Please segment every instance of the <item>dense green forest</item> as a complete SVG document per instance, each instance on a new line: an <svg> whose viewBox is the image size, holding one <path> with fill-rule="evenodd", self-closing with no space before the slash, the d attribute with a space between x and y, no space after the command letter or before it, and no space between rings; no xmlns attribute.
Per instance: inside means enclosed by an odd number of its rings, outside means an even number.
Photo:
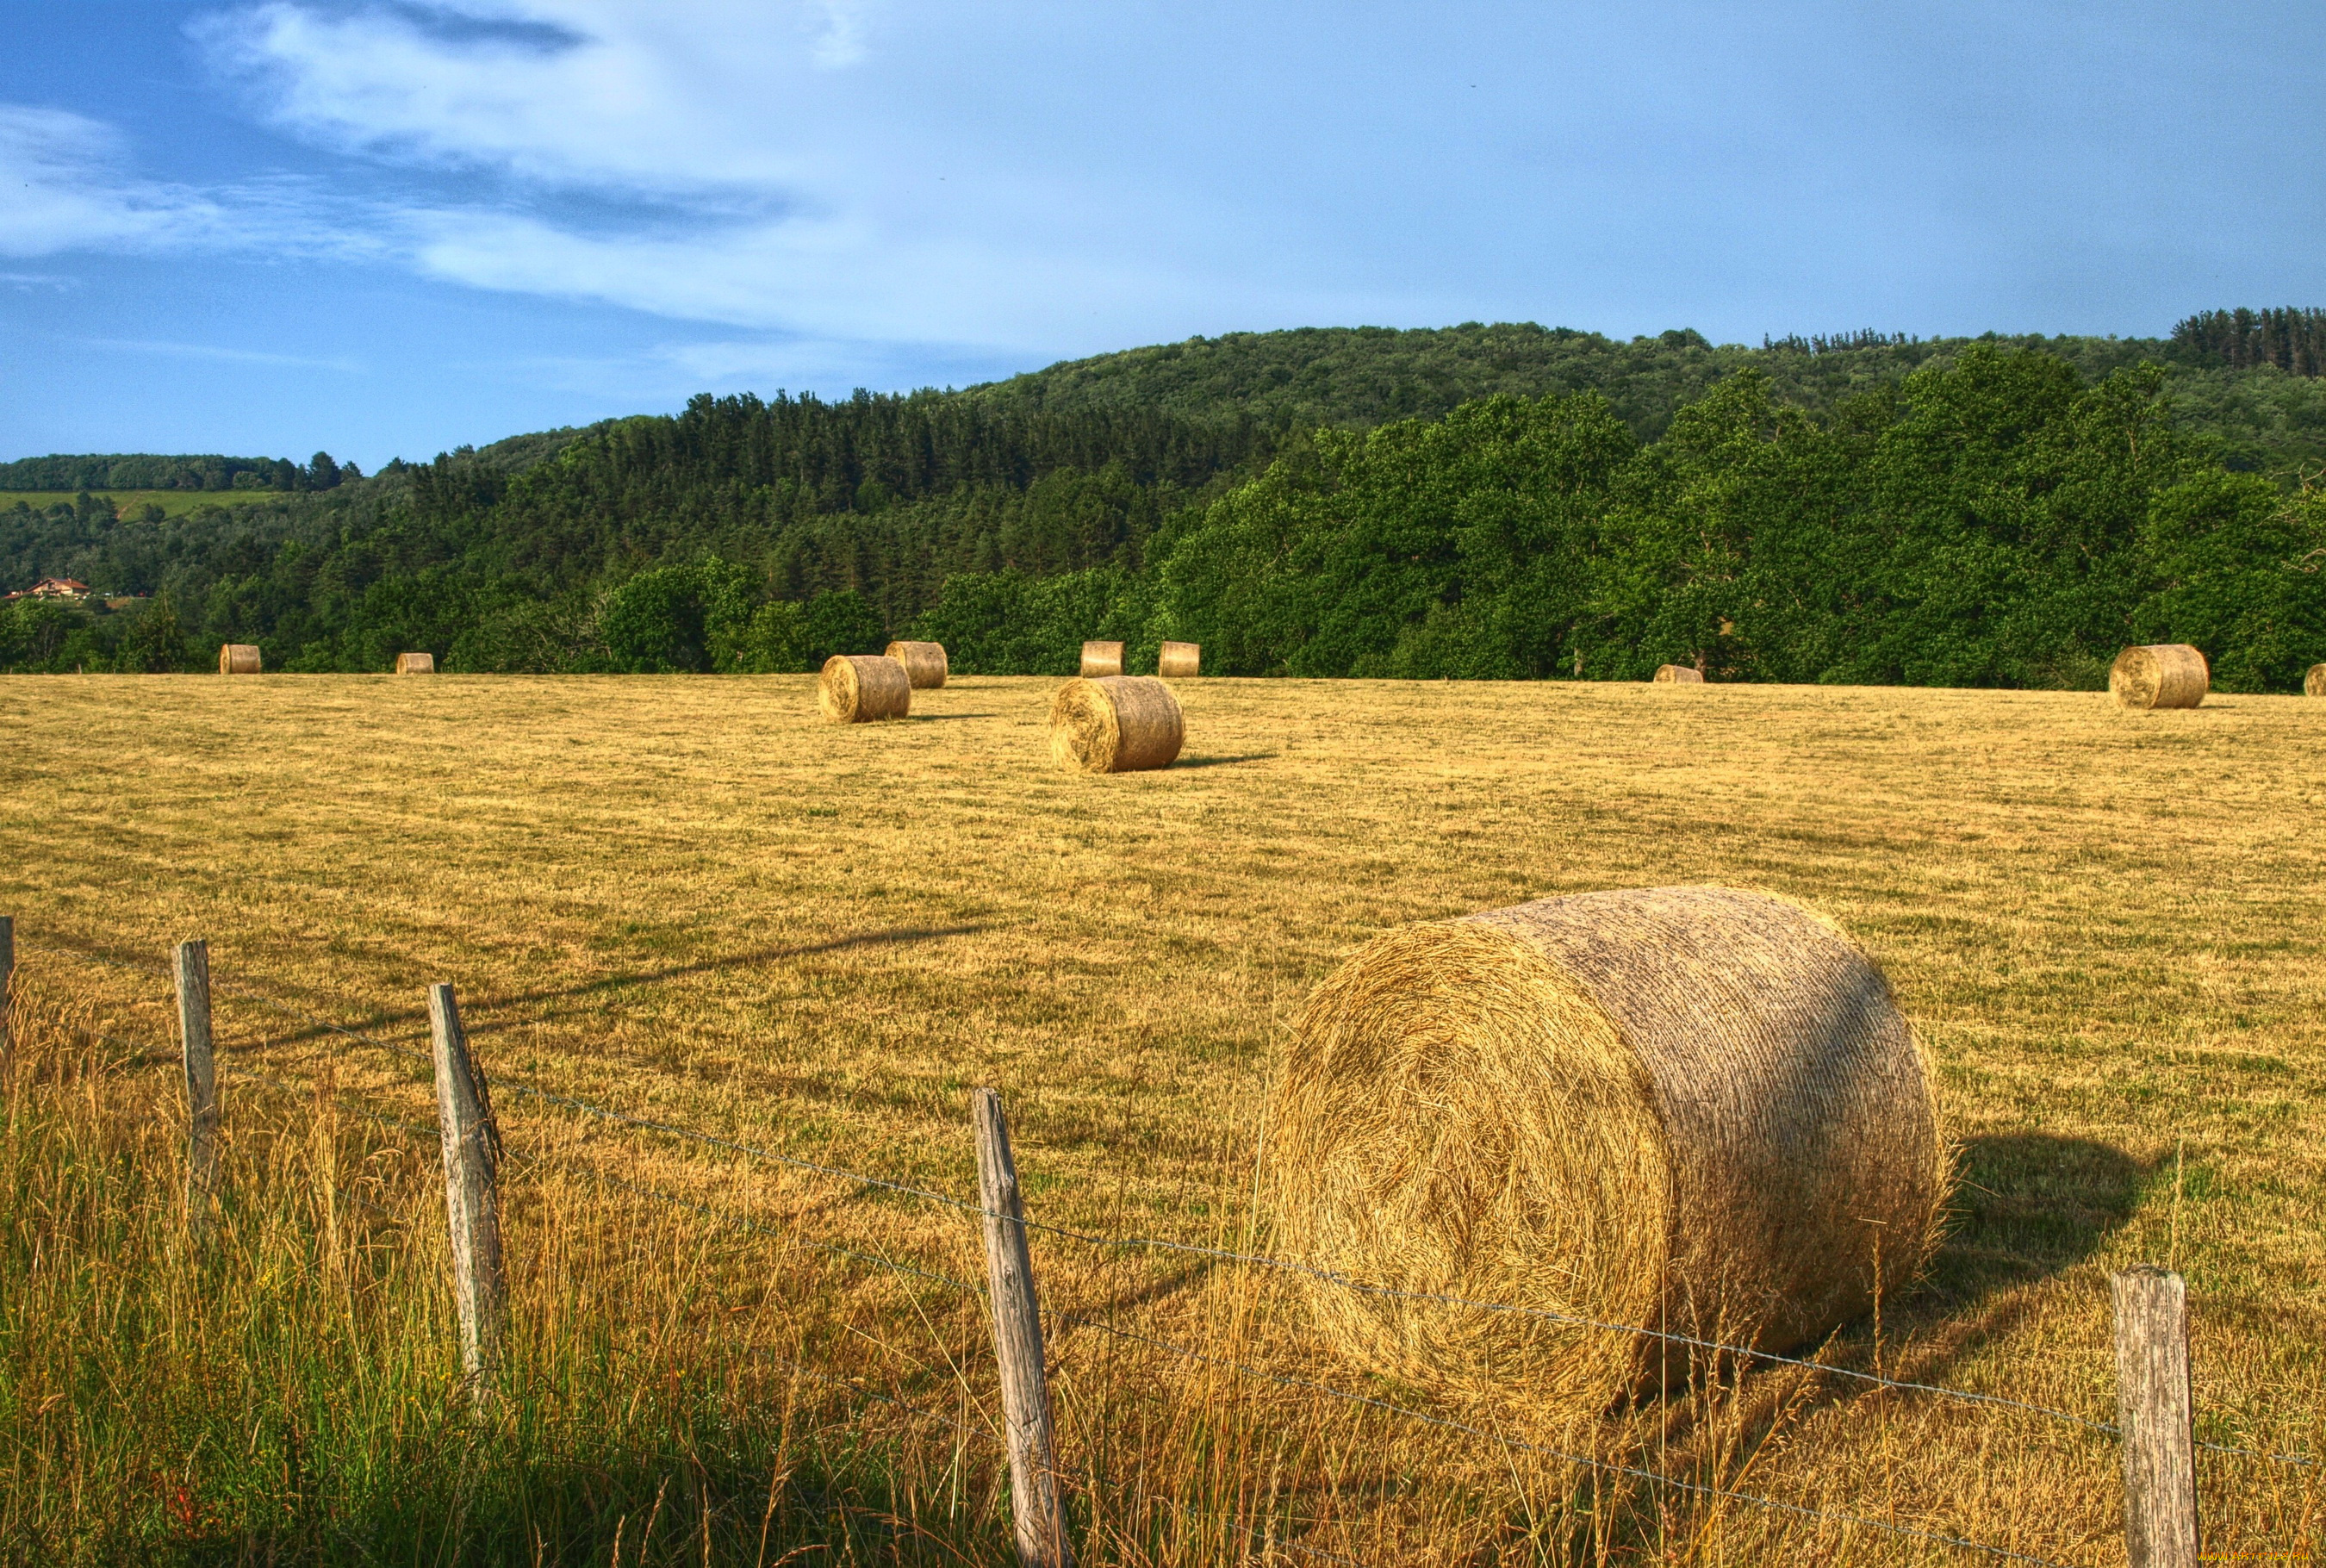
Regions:
<svg viewBox="0 0 2326 1568"><path fill-rule="evenodd" d="M328 490L363 476L354 464L340 465L327 453L319 453L303 466L286 459L239 458L213 455L53 455L0 463L0 491L193 490L201 491Z"/></svg>
<svg viewBox="0 0 2326 1568"><path fill-rule="evenodd" d="M2309 352L2314 312L2192 316L2170 340L2024 339L1920 341L1868 332L1723 347L1687 331L1625 341L1527 325L1250 333L1127 351L958 392L852 397L695 398L684 412L524 437L363 477L320 454L274 488L177 518L116 515L96 487L74 506L0 508L0 583L77 576L123 607L22 601L0 613L0 668L191 668L224 639L260 642L272 669L386 670L397 650L429 649L447 670L793 670L914 630L946 641L963 671L1065 672L1085 636L1197 639L1218 673L1626 678L1681 660L1724 678L2089 686L2125 641L2173 639L2204 646L2224 687L2285 689L2326 652L2326 510L2304 476L2326 464L2326 384ZM44 464L197 464L226 459L50 459L0 468L50 482Z"/></svg>

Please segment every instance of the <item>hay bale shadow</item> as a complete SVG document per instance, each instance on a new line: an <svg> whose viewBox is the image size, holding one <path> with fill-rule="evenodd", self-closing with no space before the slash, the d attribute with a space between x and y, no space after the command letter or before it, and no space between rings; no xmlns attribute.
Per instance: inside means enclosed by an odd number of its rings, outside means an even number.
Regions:
<svg viewBox="0 0 2326 1568"><path fill-rule="evenodd" d="M1929 1304L1954 1313L1974 1307L1996 1292L2032 1283L2085 1260L2132 1214L2148 1173L2143 1165L2117 1148L2091 1140L2038 1134L2008 1134L1974 1138L1958 1146L1957 1184L1945 1236L1928 1269L1920 1293Z"/></svg>
<svg viewBox="0 0 2326 1568"><path fill-rule="evenodd" d="M1172 771L1233 765L1272 759L1280 754L1275 751L1259 751L1248 753L1182 757L1170 765Z"/></svg>

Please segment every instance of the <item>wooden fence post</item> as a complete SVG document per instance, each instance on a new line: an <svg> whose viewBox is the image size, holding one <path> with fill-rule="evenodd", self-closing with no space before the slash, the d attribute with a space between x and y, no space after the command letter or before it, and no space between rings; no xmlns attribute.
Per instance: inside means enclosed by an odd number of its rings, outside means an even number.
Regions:
<svg viewBox="0 0 2326 1568"><path fill-rule="evenodd" d="M0 915L0 1072L9 1066L13 1047L13 977L14 966L14 916Z"/></svg>
<svg viewBox="0 0 2326 1568"><path fill-rule="evenodd" d="M474 1401L480 1406L490 1403L500 1361L505 1320L505 1302L496 1171L501 1146L486 1083L471 1059L451 985L439 983L427 990L456 1302L459 1314L463 1375Z"/></svg>
<svg viewBox="0 0 2326 1568"><path fill-rule="evenodd" d="M210 991L205 940L189 940L175 947L173 967L189 1115L186 1203L188 1220L198 1231L208 1227L216 1188L219 1112L211 1020Z"/></svg>
<svg viewBox="0 0 2326 1568"><path fill-rule="evenodd" d="M2130 1568L2198 1568L2199 1534L2184 1282L2178 1274L2148 1265L2115 1274L2112 1279L2119 1414L2124 1454L2126 1534Z"/></svg>
<svg viewBox="0 0 2326 1568"><path fill-rule="evenodd" d="M979 1185L997 1358L1000 1368L1019 1556L1027 1568L1071 1568L1073 1559L1060 1498L1046 1378L1043 1340L1025 1230L1022 1203L1000 1098L993 1089L979 1087L972 1095L979 1167Z"/></svg>

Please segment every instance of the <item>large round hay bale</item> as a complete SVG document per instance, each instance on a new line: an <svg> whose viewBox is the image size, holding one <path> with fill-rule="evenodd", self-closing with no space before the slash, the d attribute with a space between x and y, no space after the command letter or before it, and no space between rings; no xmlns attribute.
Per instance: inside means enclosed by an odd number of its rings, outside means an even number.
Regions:
<svg viewBox="0 0 2326 1568"><path fill-rule="evenodd" d="M2326 663L2320 663L2310 667L2306 674L2303 686L2304 695L2311 696L2326 696Z"/></svg>
<svg viewBox="0 0 2326 1568"><path fill-rule="evenodd" d="M222 645L219 655L219 672L223 675L254 675L262 672L261 654L258 646L229 643Z"/></svg>
<svg viewBox="0 0 2326 1568"><path fill-rule="evenodd" d="M433 653L420 651L398 653L394 672L398 675L432 674L437 672Z"/></svg>
<svg viewBox="0 0 2326 1568"><path fill-rule="evenodd" d="M1168 678L1194 678L1200 675L1200 644L1167 640L1160 644L1158 661L1158 676Z"/></svg>
<svg viewBox="0 0 2326 1568"><path fill-rule="evenodd" d="M2169 644L2128 647L2119 653L2109 672L2109 689L2120 706L2144 711L2159 708L2194 708L2200 704L2210 686L2210 669L2204 655L2190 645Z"/></svg>
<svg viewBox="0 0 2326 1568"><path fill-rule="evenodd" d="M1700 671L1691 667L1667 663L1659 667L1651 679L1657 684L1704 684L1705 678Z"/></svg>
<svg viewBox="0 0 2326 1568"><path fill-rule="evenodd" d="M899 662L906 669L910 686L915 689L938 689L945 686L949 671L948 657L943 644L932 641L892 641L887 648L885 656Z"/></svg>
<svg viewBox="0 0 2326 1568"><path fill-rule="evenodd" d="M1070 679L1056 695L1050 714L1052 756L1061 766L1080 771L1111 773L1166 768L1177 757L1184 742L1184 719L1175 695L1160 677L1117 677Z"/></svg>
<svg viewBox="0 0 2326 1568"><path fill-rule="evenodd" d="M1083 645L1079 674L1084 677L1092 678L1121 676L1123 672L1124 645L1121 641L1087 641Z"/></svg>
<svg viewBox="0 0 2326 1568"><path fill-rule="evenodd" d="M1320 1325L1360 1362L1443 1390L1586 1408L1705 1365L1699 1353L1642 1330L1778 1352L1804 1343L1866 1311L1875 1290L1912 1279L1931 1239L1948 1178L1928 1074L1914 1037L1876 966L1839 930L1791 901L1713 886L1582 893L1400 930L1370 942L1325 981L1296 1022L1269 1120L1269 1189L1279 1249L1332 1274L1402 1292L1517 1306L1563 1317L1485 1311L1302 1278Z"/></svg>
<svg viewBox="0 0 2326 1568"><path fill-rule="evenodd" d="M885 656L833 656L823 667L818 688L819 706L825 716L835 723L860 723L908 716L912 685L903 663Z"/></svg>

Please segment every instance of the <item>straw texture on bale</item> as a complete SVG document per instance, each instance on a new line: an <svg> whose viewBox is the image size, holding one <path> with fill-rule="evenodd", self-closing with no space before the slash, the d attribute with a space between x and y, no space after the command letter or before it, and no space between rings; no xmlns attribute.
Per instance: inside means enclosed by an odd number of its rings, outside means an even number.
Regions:
<svg viewBox="0 0 2326 1568"><path fill-rule="evenodd" d="M2312 666L2305 675L2303 689L2305 695L2311 696L2326 696L2326 662Z"/></svg>
<svg viewBox="0 0 2326 1568"><path fill-rule="evenodd" d="M1084 677L1120 677L1123 672L1124 645L1121 641L1087 641L1083 645L1079 673Z"/></svg>
<svg viewBox="0 0 2326 1568"><path fill-rule="evenodd" d="M1200 644L1166 640L1160 644L1158 661L1158 677L1170 678L1194 678L1200 675Z"/></svg>
<svg viewBox="0 0 2326 1568"><path fill-rule="evenodd" d="M2206 695L2210 685L2210 666L2201 652L2192 646L2173 644L2129 647L2121 651L2109 672L2109 689L2120 706L2138 710L2198 707Z"/></svg>
<svg viewBox="0 0 2326 1568"><path fill-rule="evenodd" d="M911 683L904 664L886 656L833 656L823 666L818 690L819 706L827 719L838 723L860 723L907 717L910 710Z"/></svg>
<svg viewBox="0 0 2326 1568"><path fill-rule="evenodd" d="M259 674L262 669L261 653L257 645L228 644L222 645L219 655L219 670L221 675Z"/></svg>
<svg viewBox="0 0 2326 1568"><path fill-rule="evenodd" d="M1690 667L1672 664L1665 664L1659 667L1652 678L1656 684L1703 684L1705 677L1701 672Z"/></svg>
<svg viewBox="0 0 2326 1568"><path fill-rule="evenodd" d="M1070 770L1099 774L1163 769L1177 758L1184 742L1184 721L1178 701L1159 677L1116 677L1070 679L1057 693L1049 714L1053 760Z"/></svg>
<svg viewBox="0 0 2326 1568"><path fill-rule="evenodd" d="M884 656L900 662L907 671L910 686L915 689L938 689L945 686L949 671L948 657L943 644L928 641L895 641L889 644Z"/></svg>
<svg viewBox="0 0 2326 1568"><path fill-rule="evenodd" d="M394 672L399 675L435 673L435 665L433 653L423 651L399 653Z"/></svg>
<svg viewBox="0 0 2326 1568"><path fill-rule="evenodd" d="M1320 1325L1347 1353L1375 1369L1446 1391L1578 1413L1690 1370L1689 1349L1630 1330L1654 1330L1779 1352L1864 1313L1876 1289L1912 1279L1933 1236L1948 1172L1925 1063L1881 973L1841 931L1791 901L1711 886L1582 893L1395 931L1363 947L1322 985L1296 1022L1269 1118L1267 1187L1279 1249L1342 1276L1396 1289L1538 1309L1586 1324L1351 1291L1317 1279L1301 1281Z"/></svg>

